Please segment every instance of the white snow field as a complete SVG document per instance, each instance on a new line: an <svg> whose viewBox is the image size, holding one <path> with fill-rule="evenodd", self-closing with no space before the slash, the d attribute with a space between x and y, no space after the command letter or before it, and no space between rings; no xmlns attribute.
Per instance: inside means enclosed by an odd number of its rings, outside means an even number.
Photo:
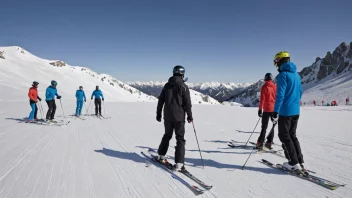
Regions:
<svg viewBox="0 0 352 198"><path fill-rule="evenodd" d="M45 90L50 84L51 80L56 80L58 83L58 93L63 96L63 99L70 97L71 99L75 97L75 92L79 86L83 86L87 97L89 97L97 84L103 92L106 101L113 102L145 102L156 101L157 99L153 96L148 95L106 74L100 74L93 71L88 68L77 66L71 66L65 63L65 66L60 66L63 62L55 60L48 60L40 58L34 55L20 47L13 47L0 47L0 51L5 59L0 58L0 86L2 91L6 93L14 93L11 95L3 95L0 100L13 101L27 101L26 97L29 87L33 81L37 81L41 84L38 90L40 96L45 95ZM217 100L193 90L190 90L193 104L220 104ZM57 63L54 67L52 63Z"/></svg>
<svg viewBox="0 0 352 198"><path fill-rule="evenodd" d="M112 118L101 120L97 118L85 116L83 120L66 117L71 122L66 126L49 126L20 123L12 119L27 117L30 110L28 102L2 101L0 107L0 197L77 197L81 198L98 197L149 197L153 198L164 197L195 197L191 190L164 170L152 164L140 154L149 147L157 149L164 131L163 124L155 121L156 103L107 102L104 114ZM270 153L253 153L244 171L240 169L251 151L250 149L228 147L226 143L232 139L241 144L246 141L258 120L256 108L246 108L221 105L194 105L193 109L195 125L205 165L203 169L191 123L186 125L186 165L188 170L206 183L215 186L210 190L196 197L268 197L351 197L352 189L352 131L351 127L352 107L329 107L303 108L297 132L302 148L307 168L316 172L318 176L346 185L332 191L312 183L271 168L258 162L263 158L280 164L286 160ZM64 112L71 115L75 108L74 104L64 103ZM175 139L170 142L169 154L173 158ZM251 139L256 142L260 128L260 123ZM63 119L60 106L58 106L56 119ZM276 130L274 142L279 143ZM192 185L197 183L185 178ZM273 148L280 150L279 146ZM46 104L43 110L47 110Z"/></svg>

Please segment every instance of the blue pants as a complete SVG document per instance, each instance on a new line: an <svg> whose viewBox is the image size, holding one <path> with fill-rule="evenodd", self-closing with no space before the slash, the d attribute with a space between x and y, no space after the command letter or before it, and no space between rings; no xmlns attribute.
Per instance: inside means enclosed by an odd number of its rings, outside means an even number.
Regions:
<svg viewBox="0 0 352 198"><path fill-rule="evenodd" d="M84 101L77 100L76 115L81 115L82 110L83 106L83 103Z"/></svg>
<svg viewBox="0 0 352 198"><path fill-rule="evenodd" d="M32 110L29 115L29 120L34 120L35 115L37 107L36 108L36 103L31 103L30 105L32 109Z"/></svg>

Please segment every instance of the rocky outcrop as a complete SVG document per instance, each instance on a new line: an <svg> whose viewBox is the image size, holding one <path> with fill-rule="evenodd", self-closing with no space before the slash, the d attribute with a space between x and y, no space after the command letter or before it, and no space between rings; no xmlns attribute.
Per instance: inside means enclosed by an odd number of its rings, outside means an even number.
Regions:
<svg viewBox="0 0 352 198"><path fill-rule="evenodd" d="M310 66L305 68L299 73L302 79L302 84L305 84L313 82L315 83L325 79L326 78L331 75L338 75L343 72L352 69L352 42L348 46L344 41L331 53L329 50L326 55L323 59L318 57L314 63Z"/></svg>
<svg viewBox="0 0 352 198"><path fill-rule="evenodd" d="M65 65L67 64L62 61L57 61L49 63L51 65L57 67L62 67L67 66Z"/></svg>
<svg viewBox="0 0 352 198"><path fill-rule="evenodd" d="M5 59L4 54L5 53L0 51L0 57L1 59Z"/></svg>

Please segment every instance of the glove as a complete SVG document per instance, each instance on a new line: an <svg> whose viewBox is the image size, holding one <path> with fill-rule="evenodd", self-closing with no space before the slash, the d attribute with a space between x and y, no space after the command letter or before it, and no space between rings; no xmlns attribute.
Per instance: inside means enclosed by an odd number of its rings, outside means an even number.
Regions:
<svg viewBox="0 0 352 198"><path fill-rule="evenodd" d="M57 99L61 99L61 96L57 96Z"/></svg>
<svg viewBox="0 0 352 198"><path fill-rule="evenodd" d="M102 98L102 101L104 101L104 98Z"/></svg>
<svg viewBox="0 0 352 198"><path fill-rule="evenodd" d="M93 98L90 99L93 100Z"/></svg>
<svg viewBox="0 0 352 198"><path fill-rule="evenodd" d="M278 113L277 112L273 112L271 116L272 121L273 120L276 120L278 117Z"/></svg>
<svg viewBox="0 0 352 198"><path fill-rule="evenodd" d="M262 117L263 114L261 109L259 109L258 112L258 116L261 117Z"/></svg>
<svg viewBox="0 0 352 198"><path fill-rule="evenodd" d="M38 99L40 102L42 100L39 96Z"/></svg>
<svg viewBox="0 0 352 198"><path fill-rule="evenodd" d="M187 117L187 119L188 123L194 122L193 121L193 117Z"/></svg>
<svg viewBox="0 0 352 198"><path fill-rule="evenodd" d="M161 115L157 115L156 118L157 121L160 122L161 122Z"/></svg>
<svg viewBox="0 0 352 198"><path fill-rule="evenodd" d="M86 102L86 99L84 99L84 102Z"/></svg>

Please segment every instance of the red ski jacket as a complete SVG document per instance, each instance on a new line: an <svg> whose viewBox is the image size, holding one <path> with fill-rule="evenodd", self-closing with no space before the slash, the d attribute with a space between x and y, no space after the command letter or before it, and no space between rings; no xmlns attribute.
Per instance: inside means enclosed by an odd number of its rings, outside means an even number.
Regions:
<svg viewBox="0 0 352 198"><path fill-rule="evenodd" d="M276 93L276 84L271 80L267 81L264 84L261 89L260 102L259 109L263 109L264 112L273 112L274 110L275 101Z"/></svg>
<svg viewBox="0 0 352 198"><path fill-rule="evenodd" d="M34 87L32 87L29 89L28 96L30 99L30 100L35 101L39 100L38 99L38 92L36 88Z"/></svg>

